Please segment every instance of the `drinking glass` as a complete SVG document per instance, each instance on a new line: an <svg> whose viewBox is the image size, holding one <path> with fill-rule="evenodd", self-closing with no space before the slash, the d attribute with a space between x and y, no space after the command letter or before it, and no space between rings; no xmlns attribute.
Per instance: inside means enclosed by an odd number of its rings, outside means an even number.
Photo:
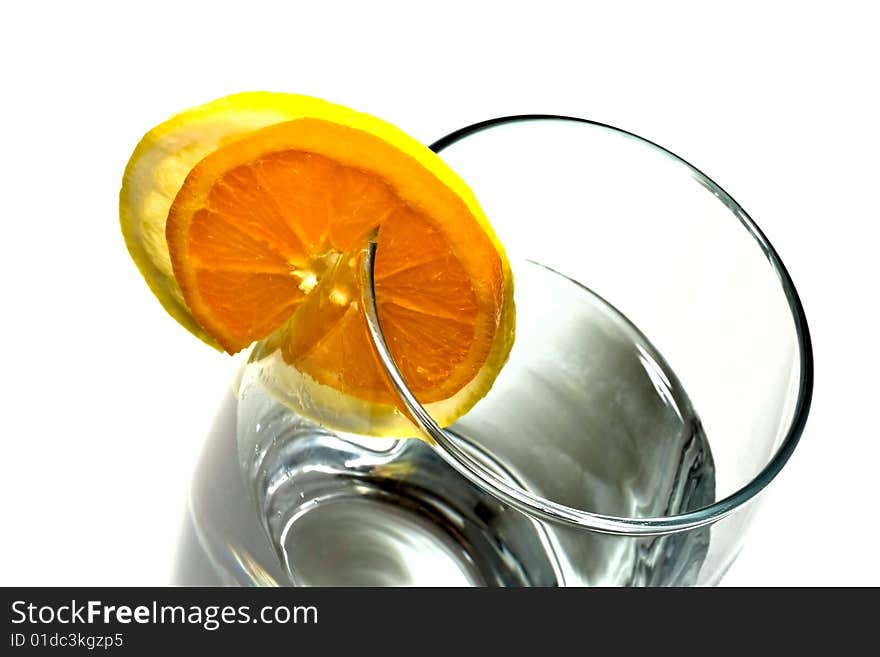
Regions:
<svg viewBox="0 0 880 657"><path fill-rule="evenodd" d="M456 131L431 146L470 186L506 248L514 272L517 334L510 357L487 396L445 430L408 390L385 343L372 286L373 242L362 253L361 294L375 350L417 439L376 438L335 431L315 412L304 413L269 373L284 365L256 355L244 366L221 409L196 472L174 580L182 584L295 585L490 585L494 586L707 585L718 583L738 553L762 492L790 458L806 422L812 387L812 356L807 324L794 285L772 246L740 205L706 175L664 148L623 130L573 117L532 115L497 118Z"/></svg>

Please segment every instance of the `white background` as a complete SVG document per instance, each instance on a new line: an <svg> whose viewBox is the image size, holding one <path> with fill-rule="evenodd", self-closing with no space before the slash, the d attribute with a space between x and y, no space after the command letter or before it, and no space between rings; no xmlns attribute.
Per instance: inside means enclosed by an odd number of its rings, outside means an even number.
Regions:
<svg viewBox="0 0 880 657"><path fill-rule="evenodd" d="M814 337L816 380L813 410L800 446L769 492L743 552L724 582L731 585L879 585L877 520L880 432L877 428L878 234L878 18L870 3L657 3L457 2L408 3L250 2L4 3L0 13L0 212L2 216L2 417L0 421L0 584L166 584L191 470L209 423L234 370L234 362L200 344L164 314L130 261L118 228L117 201L123 167L141 134L176 111L234 91L257 89L299 92L346 104L390 120L426 143L471 122L497 115L530 112L578 115L631 130L665 146L697 165L741 202L775 245L800 291Z"/></svg>

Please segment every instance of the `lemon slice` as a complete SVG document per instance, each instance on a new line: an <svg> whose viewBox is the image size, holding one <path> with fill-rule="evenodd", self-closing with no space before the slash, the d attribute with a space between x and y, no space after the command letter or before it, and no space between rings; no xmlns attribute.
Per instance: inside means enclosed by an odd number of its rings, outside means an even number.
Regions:
<svg viewBox="0 0 880 657"><path fill-rule="evenodd" d="M325 101L289 94L247 93L224 98L177 115L148 133L137 147L126 170L120 201L121 224L128 248L153 292L172 316L203 341L233 354L259 340L258 369L266 387L289 405L333 428L383 435L412 432L397 410L397 400L373 351L358 293L357 256L368 233L378 229L375 275L377 304L389 347L411 391L447 424L463 414L488 391L510 352L514 334L513 281L504 251L469 188L432 151L385 121Z"/></svg>

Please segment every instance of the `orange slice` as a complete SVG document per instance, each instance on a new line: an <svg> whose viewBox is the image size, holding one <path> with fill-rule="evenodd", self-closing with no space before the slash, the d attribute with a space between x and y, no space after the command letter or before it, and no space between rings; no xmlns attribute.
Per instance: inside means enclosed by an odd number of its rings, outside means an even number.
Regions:
<svg viewBox="0 0 880 657"><path fill-rule="evenodd" d="M261 340L252 357L260 380L281 400L335 428L384 435L401 435L412 431L402 420L369 340L360 300L357 269L368 232L379 229L375 274L379 315L392 352L409 386L442 425L454 421L487 392L510 352L514 330L512 278L504 252L470 190L434 153L392 126L373 117L314 99L282 95L285 114L297 119L248 130L255 121L237 121L232 106L244 111L248 101L216 102L172 119L176 139L166 143L165 159L182 165L186 158L174 158L173 143L184 143L202 156L180 184L168 211L164 245L155 240L146 256L136 250L143 235L163 225L156 212L131 211L126 242L153 290L173 315L194 333L232 353ZM203 145L197 137L212 120L211 106L223 110L228 125L243 127ZM156 180L144 162L151 149L139 146L125 180ZM269 116L270 95L250 95L260 108L248 116ZM164 264L161 246L166 246L168 263L158 284L152 266ZM150 228L137 235L130 224Z"/></svg>

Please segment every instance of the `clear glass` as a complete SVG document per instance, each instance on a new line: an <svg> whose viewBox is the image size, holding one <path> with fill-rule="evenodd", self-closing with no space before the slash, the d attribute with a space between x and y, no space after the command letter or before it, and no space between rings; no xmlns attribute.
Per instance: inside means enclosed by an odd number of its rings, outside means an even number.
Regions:
<svg viewBox="0 0 880 657"><path fill-rule="evenodd" d="M433 146L471 187L506 247L514 269L518 335L510 359L489 394L455 424L443 431L407 390L384 344L371 290L371 249L363 256L362 289L376 348L395 388L425 440L376 439L334 432L284 406L254 363L246 366L218 417L195 478L175 581L186 584L379 585L703 585L717 583L735 558L756 507L755 498L784 465L796 445L807 416L812 385L812 359L806 322L794 286L774 250L740 206L704 174L659 146L615 128L568 117L520 116L493 120L458 131Z"/></svg>

